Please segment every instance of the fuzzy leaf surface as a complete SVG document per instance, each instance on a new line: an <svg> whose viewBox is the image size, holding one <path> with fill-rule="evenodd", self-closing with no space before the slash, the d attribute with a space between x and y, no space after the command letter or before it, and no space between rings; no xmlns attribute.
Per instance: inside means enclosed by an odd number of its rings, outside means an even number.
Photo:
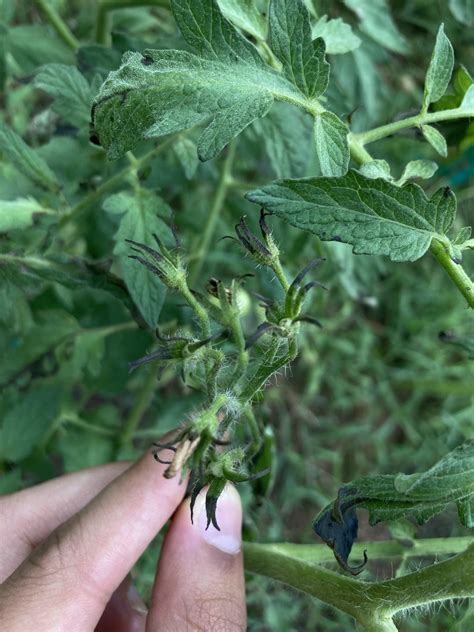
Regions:
<svg viewBox="0 0 474 632"><path fill-rule="evenodd" d="M118 228L114 236L115 243L114 252L120 264L122 275L128 290L143 317L150 327L156 327L158 319L166 294L166 288L158 278L150 273L145 267L128 257L133 253L129 245L125 240L129 239L152 247L156 245L152 233L162 236L166 226L157 216L157 210L168 213L168 208L160 198L147 191L143 190L133 195L125 191L111 196L105 200L104 207L107 213L120 215Z"/></svg>
<svg viewBox="0 0 474 632"><path fill-rule="evenodd" d="M444 157L446 157L448 152L447 145L446 141L443 135L435 128L429 125L422 125L421 128L424 137L437 152L439 154Z"/></svg>
<svg viewBox="0 0 474 632"><path fill-rule="evenodd" d="M201 161L209 160L253 121L266 115L275 99L297 103L309 101L287 79L266 65L253 45L242 37L221 14L215 0L173 0L172 7L179 27L186 41L197 53L173 50L161 50L145 51L144 57L138 53L125 53L120 69L109 75L93 105L93 123L101 143L107 150L109 158L117 158L132 148L142 139L156 137L190 128L199 124L208 123L198 142L198 154Z"/></svg>
<svg viewBox="0 0 474 632"><path fill-rule="evenodd" d="M4 125L0 125L0 151L4 154L4 158L10 161L22 174L41 188L56 192L59 190L59 184L55 175L44 160L38 155L36 151L27 145L19 135L11 129Z"/></svg>
<svg viewBox="0 0 474 632"><path fill-rule="evenodd" d="M361 45L361 41L359 37L354 34L350 25L344 22L341 18L330 19L324 14L312 28L312 35L313 39L320 37L325 41L327 54L343 54L356 49Z"/></svg>
<svg viewBox="0 0 474 632"><path fill-rule="evenodd" d="M93 94L88 82L75 66L62 64L50 64L41 67L35 78L35 86L55 98L53 109L65 120L79 127L87 128L90 116L90 110Z"/></svg>
<svg viewBox="0 0 474 632"><path fill-rule="evenodd" d="M219 7L223 15L236 26L257 39L266 40L267 25L265 17L260 12L256 6L254 0L218 0Z"/></svg>
<svg viewBox="0 0 474 632"><path fill-rule="evenodd" d="M421 257L428 249L434 237L446 241L445 235L453 223L456 210L456 198L449 189L438 190L429 200L417 184L409 184L401 188L381 179L371 179L351 170L347 175L339 178L316 177L297 180L281 180L246 194L249 200L261 206L296 227L315 234L324 241L340 241L352 244L354 253L361 254L388 255L392 261L413 261Z"/></svg>
<svg viewBox="0 0 474 632"><path fill-rule="evenodd" d="M350 157L347 137L348 133L348 128L335 113L327 111L315 116L314 131L316 150L323 175L336 177L343 175L347 172Z"/></svg>
<svg viewBox="0 0 474 632"><path fill-rule="evenodd" d="M15 230L20 230L28 228L38 223L45 215L54 215L54 212L50 209L42 207L37 201L31 198L22 198L12 201L0 201L0 234Z"/></svg>
<svg viewBox="0 0 474 632"><path fill-rule="evenodd" d="M443 23L439 28L434 49L431 58L429 67L426 76L423 103L423 107L426 109L430 103L438 101L445 93L451 77L454 63L454 52L451 44L444 31Z"/></svg>
<svg viewBox="0 0 474 632"><path fill-rule="evenodd" d="M271 48L282 64L285 76L306 96L310 98L316 98L325 92L329 79L329 65L325 60L325 44L323 38L312 39L309 13L301 0L272 0L269 9L269 40Z"/></svg>
<svg viewBox="0 0 474 632"><path fill-rule="evenodd" d="M422 524L444 509L448 503L456 502L461 523L467 527L472 526L472 506L474 491L474 441L470 440L455 449L424 473L408 475L403 474L374 476L360 479L347 484L340 488L337 499L321 511L316 518L313 525L314 529L337 554L338 550L343 553L342 559L345 563L357 534L357 519L355 508L362 507L369 510L369 519L371 524L412 517Z"/></svg>

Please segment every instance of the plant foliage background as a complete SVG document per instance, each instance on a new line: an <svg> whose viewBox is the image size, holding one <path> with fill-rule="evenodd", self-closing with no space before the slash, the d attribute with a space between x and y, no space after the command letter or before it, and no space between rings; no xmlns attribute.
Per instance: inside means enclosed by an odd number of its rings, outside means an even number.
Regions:
<svg viewBox="0 0 474 632"><path fill-rule="evenodd" d="M165 1L105 10L107 2L50 0L78 40L67 43L49 23L40 3L4 0L0 5L0 84L2 104L0 135L0 492L11 492L59 474L121 458L134 458L157 437L177 426L199 399L171 365L159 373L152 364L130 373L127 364L153 349L155 327L168 334L190 320L178 297L167 294L162 283L129 259L125 238L152 245L152 233L165 231L172 214L189 257L192 288L202 292L210 275L226 281L256 271L234 242L224 240L244 213L255 227L259 215L244 194L277 178L325 174L339 161L330 147L326 165L316 159L309 116L286 103L277 103L266 118L255 118L269 108L265 95L241 93L234 98L248 104L249 125L222 155L202 127L170 134L150 159L156 140L141 141L131 156L109 161L104 149L89 141L91 103L109 72L118 69L123 52L152 48L189 50ZM424 471L465 440L473 438L473 319L443 270L428 255L414 266L373 255L355 255L346 243L324 242L275 218L269 219L288 274L294 276L315 256L326 257L317 277L330 291L314 293L310 309L324 327L303 329L299 359L267 387L258 415L273 428L276 448L272 485L267 497L256 504L249 485L240 488L246 502L246 537L266 541L315 542L311 519L332 500L343 483L373 474ZM332 74L326 97L332 109L356 131L382 125L401 113L417 112L422 99L425 74L440 21L454 46L456 65L472 66L474 51L472 2L327 1L308 1L314 35L324 35ZM440 168L423 186L428 194L449 185L458 197L457 228L473 223L474 123L464 120L439 124L438 129L447 139L448 154L443 158L413 129L378 142L375 156L390 161L394 178L400 178L408 160L435 160ZM345 615L263 578L251 576L248 583L250 630L342 630L352 625ZM453 603L435 614L420 612L399 624L401 631L472 630L474 615L464 604ZM262 314L255 291L271 297L276 291L273 275L261 269L242 286L238 296L249 324L258 325ZM265 25L253 2L218 1L224 14L257 41ZM466 534L451 507L418 531L427 538ZM358 540L414 537L407 523L370 527L363 518ZM142 593L150 591L159 542L140 562L135 573ZM368 565L368 577L380 579L421 564L408 559L396 564L374 561ZM187 77L179 98L190 97L197 71ZM232 101L224 126L244 126L232 116ZM237 7L248 3L245 25ZM225 84L216 99L230 99ZM454 85L443 99L457 99ZM465 265L472 270L472 253L465 254ZM124 153L108 148L112 158ZM204 119L198 111L192 126Z"/></svg>

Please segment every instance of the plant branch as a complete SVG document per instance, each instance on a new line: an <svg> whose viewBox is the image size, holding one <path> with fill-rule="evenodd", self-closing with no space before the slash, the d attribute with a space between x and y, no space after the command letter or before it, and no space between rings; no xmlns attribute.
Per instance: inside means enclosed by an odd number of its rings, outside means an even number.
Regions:
<svg viewBox="0 0 474 632"><path fill-rule="evenodd" d="M191 286L195 283L198 278L215 232L216 225L225 200L231 181L231 171L236 149L236 142L234 141L229 145L227 155L224 161L211 209L208 215L201 242L197 250L195 261L191 268L189 277Z"/></svg>
<svg viewBox="0 0 474 632"><path fill-rule="evenodd" d="M350 134L350 142L362 146L392 135L404 129L415 127L420 127L421 125L464 118L470 118L474 117L474 113L460 108L454 108L449 110L444 110L436 112L420 113L414 116L403 119L378 127L360 133Z"/></svg>
<svg viewBox="0 0 474 632"><path fill-rule="evenodd" d="M268 545L244 543L245 566L248 571L273 578L315 597L351 615L369 632L393 632L397 629L392 620L393 616L401 610L430 603L459 598L473 597L474 593L474 575L472 571L474 560L474 545L471 538L471 544L465 551L447 560L401 577L378 583L372 583L356 580L298 559L268 549Z"/></svg>
<svg viewBox="0 0 474 632"><path fill-rule="evenodd" d="M136 429L142 418L152 401L157 385L157 379L156 372L150 368L141 389L131 410L123 426L121 434L118 441L117 455L122 448L127 446L131 441Z"/></svg>
<svg viewBox="0 0 474 632"><path fill-rule="evenodd" d="M426 556L440 556L461 553L473 542L472 536L461 536L459 537L416 539L405 544L397 540L390 540L355 544L352 548L352 557L356 559L363 559L363 552L367 551L369 560L417 557ZM311 564L335 562L333 551L325 544L297 544L285 542L281 543L267 543L257 545L269 551L282 554Z"/></svg>
<svg viewBox="0 0 474 632"><path fill-rule="evenodd" d="M469 306L474 309L474 284L460 264L453 261L445 245L436 239L433 239L431 245L431 252L446 271L466 300Z"/></svg>
<svg viewBox="0 0 474 632"><path fill-rule="evenodd" d="M51 25L68 47L75 51L79 48L80 44L67 25L63 20L54 7L52 2L47 0L35 0L37 5L48 20Z"/></svg>
<svg viewBox="0 0 474 632"><path fill-rule="evenodd" d="M59 224L62 227L71 222L76 220L84 211L96 202L106 193L123 184L124 181L133 171L141 169L160 154L172 144L176 138L176 135L172 135L141 157L136 159L136 163L128 165L104 182L93 191L84 197L65 214L62 217Z"/></svg>

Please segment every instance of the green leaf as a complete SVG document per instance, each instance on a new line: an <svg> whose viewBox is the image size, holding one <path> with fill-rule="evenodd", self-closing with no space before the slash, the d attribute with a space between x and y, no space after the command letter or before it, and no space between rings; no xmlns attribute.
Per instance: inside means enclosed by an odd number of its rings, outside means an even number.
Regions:
<svg viewBox="0 0 474 632"><path fill-rule="evenodd" d="M474 117L474 85L471 85L467 90L460 105L459 109L463 112L471 112Z"/></svg>
<svg viewBox="0 0 474 632"><path fill-rule="evenodd" d="M426 75L423 102L423 111L426 111L430 103L438 101L445 93L450 80L454 64L454 52L451 44L444 31L444 26L442 23L438 31L435 46L431 58L429 67Z"/></svg>
<svg viewBox="0 0 474 632"><path fill-rule="evenodd" d="M90 118L90 111L93 95L88 82L75 66L62 64L49 64L39 69L34 81L35 86L55 98L53 109L65 120L80 128L87 129Z"/></svg>
<svg viewBox="0 0 474 632"><path fill-rule="evenodd" d="M38 324L19 334L8 336L4 339L0 337L0 357L8 359L0 365L0 386L13 379L38 361L47 353L70 337L80 329L76 320L67 313L52 310L43 312L37 315Z"/></svg>
<svg viewBox="0 0 474 632"><path fill-rule="evenodd" d="M390 173L390 167L387 161L378 159L367 163L363 165L358 169L361 174L368 178L373 179L381 178L390 181L394 181Z"/></svg>
<svg viewBox="0 0 474 632"><path fill-rule="evenodd" d="M103 357L105 352L105 339L102 331L89 330L85 329L77 333L72 342L72 345L68 343L66 349L61 349L58 358L60 369L56 377L57 382L63 382L70 383L90 377L96 378L100 375Z"/></svg>
<svg viewBox="0 0 474 632"><path fill-rule="evenodd" d="M54 215L53 210L42 207L37 201L32 198L23 198L12 201L0 201L0 234L15 230L22 230L35 225L45 216Z"/></svg>
<svg viewBox="0 0 474 632"><path fill-rule="evenodd" d="M311 104L288 80L265 64L253 45L242 37L221 15L214 0L173 0L172 7L179 27L186 41L198 54L174 50L145 51L145 56L135 53L125 54L121 68L109 75L93 105L93 120L95 129L101 143L107 150L109 158L117 158L135 146L140 140L180 131L211 120L198 142L198 155L201 160L209 160L253 121L266 115L275 99L299 103L309 108Z"/></svg>
<svg viewBox="0 0 474 632"><path fill-rule="evenodd" d="M368 509L370 524L413 517L421 524L444 509L447 504L453 502L457 504L461 522L465 526L472 526L472 513L474 494L474 440L470 440L453 450L427 471L421 474L403 475L383 475L364 478L349 483L340 488L337 499L320 512L314 522L314 529L335 551L336 555L342 550L342 563L346 563L353 543L357 535L357 517L355 511L355 506Z"/></svg>
<svg viewBox="0 0 474 632"><path fill-rule="evenodd" d="M458 509L459 520L465 527L470 528L474 528L474 499L472 496L466 500L462 500L457 503Z"/></svg>
<svg viewBox="0 0 474 632"><path fill-rule="evenodd" d="M469 27L472 27L474 24L474 0L449 0L449 7L456 20Z"/></svg>
<svg viewBox="0 0 474 632"><path fill-rule="evenodd" d="M325 44L322 38L312 41L309 13L301 0L271 0L269 10L269 41L271 48L282 64L285 76L305 95L310 98L316 98L325 92L329 79L329 65L325 60Z"/></svg>
<svg viewBox="0 0 474 632"><path fill-rule="evenodd" d="M58 386L38 386L30 389L13 408L8 411L0 428L0 459L16 462L28 456L46 435L59 411L59 407L62 396L62 389Z"/></svg>
<svg viewBox="0 0 474 632"><path fill-rule="evenodd" d="M453 244L457 245L461 245L463 244L470 239L472 232L472 227L470 226L466 226L462 228L459 231L453 241Z"/></svg>
<svg viewBox="0 0 474 632"><path fill-rule="evenodd" d="M309 162L314 151L311 137L312 129L312 117L286 103L277 103L266 117L257 121L253 125L253 129L264 144L267 156L277 177L301 177L306 175Z"/></svg>
<svg viewBox="0 0 474 632"><path fill-rule="evenodd" d="M445 235L451 226L455 217L456 201L454 194L448 189L440 190L429 200L422 189L413 183L402 188L381 179L374 180L367 178L355 171L350 171L347 175L336 179L320 177L297 180L281 180L247 194L247 198L296 227L315 234L324 241L340 241L352 244L354 253L388 255L392 261L413 261L421 257L427 250L435 237L446 243Z"/></svg>
<svg viewBox="0 0 474 632"><path fill-rule="evenodd" d="M324 14L312 28L312 39L320 37L324 40L327 54L343 54L356 49L361 45L361 39L354 34L350 25L344 22L341 18L330 19Z"/></svg>
<svg viewBox="0 0 474 632"><path fill-rule="evenodd" d="M355 12L361 21L360 28L375 41L382 46L397 53L405 53L410 49L407 41L397 28L391 16L387 0L344 0L345 5L350 9Z"/></svg>
<svg viewBox="0 0 474 632"><path fill-rule="evenodd" d="M316 149L320 165L321 171L323 175L336 177L345 174L347 171L350 157L347 136L349 131L346 125L332 112L326 111L316 116L314 124L314 133Z"/></svg>
<svg viewBox="0 0 474 632"><path fill-rule="evenodd" d="M0 124L0 149L4 155L4 158L9 160L19 171L38 186L56 193L59 189L59 184L54 174L44 160L31 148L25 143L21 137L12 130L6 126Z"/></svg>
<svg viewBox="0 0 474 632"><path fill-rule="evenodd" d="M448 152L447 145L446 141L442 134L435 128L431 126L427 125L422 125L421 128L424 137L431 145L441 156L446 157Z"/></svg>
<svg viewBox="0 0 474 632"><path fill-rule="evenodd" d="M166 288L156 276L152 274L143 266L130 259L128 255L133 254L129 244L125 240L129 239L152 247L156 245L153 236L153 232L161 237L164 233L168 236L168 230L165 224L156 216L159 211L165 216L169 216L170 210L161 198L146 190L141 189L133 193L123 192L108 197L104 202L103 207L108 213L120 215L120 219L118 229L114 236L115 243L114 252L119 261L123 278L130 294L148 325L153 328L157 326L159 316L166 294Z"/></svg>
<svg viewBox="0 0 474 632"><path fill-rule="evenodd" d="M460 64L460 66L456 71L454 77L453 84L455 91L456 95L463 97L467 91L473 84L473 80L470 74L464 66Z"/></svg>
<svg viewBox="0 0 474 632"><path fill-rule="evenodd" d="M84 430L77 430L66 426L65 430L58 440L56 449L61 455L63 459L65 472L68 473L80 470L89 467L93 467L101 465L111 461L114 457L114 443L112 439L89 433Z"/></svg>
<svg viewBox="0 0 474 632"><path fill-rule="evenodd" d="M401 177L397 182L397 186L401 186L410 179L415 178L419 178L426 179L431 178L438 169L438 165L432 161L426 160L416 160L408 162Z"/></svg>
<svg viewBox="0 0 474 632"><path fill-rule="evenodd" d="M226 18L236 26L252 36L258 40L265 40L267 33L267 24L264 16L259 11L254 0L217 0L220 9L225 18Z"/></svg>
<svg viewBox="0 0 474 632"><path fill-rule="evenodd" d="M30 74L36 71L38 66L50 63L59 63L74 64L74 53L56 34L53 29L46 25L41 24L29 25L23 24L9 28L7 40L7 46L9 51L20 68L22 74Z"/></svg>
<svg viewBox="0 0 474 632"><path fill-rule="evenodd" d="M0 478L0 495L4 495L8 494L13 493L20 490L23 486L22 477L22 473L21 468L17 467L7 472L2 474Z"/></svg>
<svg viewBox="0 0 474 632"><path fill-rule="evenodd" d="M185 175L188 180L191 180L194 176L199 163L196 144L191 139L184 137L180 137L173 145L173 149L184 171Z"/></svg>

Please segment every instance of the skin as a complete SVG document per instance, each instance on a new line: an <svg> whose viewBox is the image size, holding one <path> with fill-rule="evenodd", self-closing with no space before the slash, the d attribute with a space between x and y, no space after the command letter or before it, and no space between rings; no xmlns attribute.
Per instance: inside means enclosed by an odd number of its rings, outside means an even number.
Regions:
<svg viewBox="0 0 474 632"><path fill-rule="evenodd" d="M135 463L115 463L74 473L0 499L0 629L18 632L33 629L37 632L109 632L201 631L238 632L246 630L245 591L240 537L242 514L240 500L235 488L228 486L217 504L217 517L221 530L205 529L204 495L197 498L194 525L190 519L189 500L183 500L186 484L180 484L178 477L168 480L163 477L164 466L157 463L149 453ZM130 581L129 573L139 557L170 518L172 523L165 537L148 613Z"/></svg>

